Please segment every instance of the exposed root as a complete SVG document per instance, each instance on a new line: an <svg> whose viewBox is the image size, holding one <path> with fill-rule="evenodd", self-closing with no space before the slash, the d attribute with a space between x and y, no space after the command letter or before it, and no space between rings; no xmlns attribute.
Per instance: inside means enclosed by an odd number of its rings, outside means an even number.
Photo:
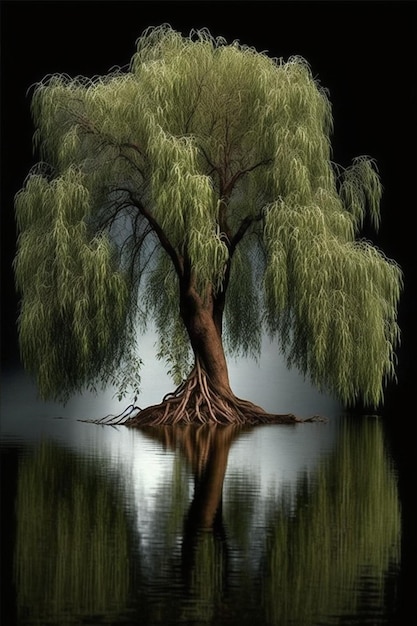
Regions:
<svg viewBox="0 0 417 626"><path fill-rule="evenodd" d="M117 415L109 415L96 420L80 420L87 421L102 425L137 427L145 427L184 426L188 425L197 426L209 426L218 425L223 426L246 427L265 424L292 424L314 422L327 422L326 418L316 415L302 420L291 414L273 414L266 412L260 407L249 401L238 398L229 389L220 393L214 389L203 369L197 364L188 378L173 392L167 394L159 404L149 406L144 409L131 404L121 413Z"/></svg>
<svg viewBox="0 0 417 626"><path fill-rule="evenodd" d="M276 415L267 413L260 407L250 402L237 398L231 391L219 393L212 387L203 369L197 364L191 374L173 393L167 394L159 404L148 407L142 410L136 407L129 407L129 412L117 416L117 424L123 424L130 427L175 425L183 424L251 425L272 423L291 424L301 421L291 414ZM108 421L104 423L116 423Z"/></svg>
<svg viewBox="0 0 417 626"><path fill-rule="evenodd" d="M121 413L117 415L109 414L101 418L94 420L78 420L84 422L93 423L101 425L108 425L113 426L124 425L126 421L131 417L132 413L136 413L141 410L140 408L132 404L131 404Z"/></svg>

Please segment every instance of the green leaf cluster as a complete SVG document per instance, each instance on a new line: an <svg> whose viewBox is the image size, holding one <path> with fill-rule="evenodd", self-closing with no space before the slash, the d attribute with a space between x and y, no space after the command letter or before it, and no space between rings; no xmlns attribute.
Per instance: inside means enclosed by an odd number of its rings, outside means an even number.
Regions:
<svg viewBox="0 0 417 626"><path fill-rule="evenodd" d="M105 381L134 355L134 319L153 315L160 336L159 355L170 360L175 378L183 376L190 360L188 339L179 316L179 281L188 271L200 296L226 296L224 342L233 353L259 353L262 328L279 337L290 364L298 367L316 383L336 393L347 403L361 397L372 405L381 402L384 381L394 375L394 353L399 334L396 318L401 285L401 269L368 242L357 240L366 216L378 227L381 185L374 162L361 156L344 170L331 162L332 111L328 95L313 76L304 58L274 59L236 41L230 44L202 29L186 37L166 25L144 31L128 69L90 78L52 75L35 86L32 99L36 147L48 168L38 165L15 200L20 236L16 266L17 282L22 295L20 335L25 364L36 372L44 396L97 379ZM132 364L126 371L138 371Z"/></svg>
<svg viewBox="0 0 417 626"><path fill-rule="evenodd" d="M16 283L23 296L19 320L20 343L24 365L36 374L39 389L44 397L67 397L72 392L82 389L87 381L93 387L99 373L101 381L111 380L114 368L122 365L126 354L130 352L128 332L131 294L126 276L118 269L116 252L107 234L103 232L91 235L88 228L89 194L83 183L83 173L73 168L68 168L63 175L50 181L36 174L30 176L25 187L16 197L16 215L20 233L15 268Z"/></svg>
<svg viewBox="0 0 417 626"><path fill-rule="evenodd" d="M361 399L370 404L378 404L383 399L383 385L387 378L395 376L395 360L394 349L398 342L397 306L402 286L402 274L399 267L368 241L354 238L365 209L364 195L378 187L376 174L368 160L361 160L352 166L355 172L348 171L341 185L341 195L318 188L308 203L300 201L296 193L271 205L266 218L264 242L268 259L264 276L264 283L267 302L267 323L271 332L278 335L290 366L295 365L319 387L333 390L346 404ZM341 197L346 180L354 206L351 211L343 203ZM359 180L366 190L354 187L361 175L369 176L370 182Z"/></svg>

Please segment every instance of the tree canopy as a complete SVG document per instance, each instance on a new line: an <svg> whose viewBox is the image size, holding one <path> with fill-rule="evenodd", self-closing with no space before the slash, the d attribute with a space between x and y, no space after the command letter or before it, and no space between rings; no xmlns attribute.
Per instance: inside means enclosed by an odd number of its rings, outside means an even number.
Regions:
<svg viewBox="0 0 417 626"><path fill-rule="evenodd" d="M128 68L89 78L54 75L44 78L33 90L34 145L41 158L17 194L15 203L19 237L15 268L17 286L23 296L19 323L22 358L28 369L35 372L42 396L67 396L87 385L120 381L122 392L139 381L137 336L151 317L159 334L158 356L166 359L177 383L187 374L196 352L179 306L185 276L202 302L222 302L222 319L217 328L229 353L258 355L264 330L277 338L290 366L295 366L318 386L338 395L344 403L359 400L375 405L382 401L385 381L395 375L395 349L398 341L397 308L402 282L400 267L360 235L365 218L378 228L382 187L374 160L361 155L346 169L331 160L332 111L328 93L314 77L304 58L276 59L235 41L230 44L202 29L185 36L166 25L144 31Z"/></svg>

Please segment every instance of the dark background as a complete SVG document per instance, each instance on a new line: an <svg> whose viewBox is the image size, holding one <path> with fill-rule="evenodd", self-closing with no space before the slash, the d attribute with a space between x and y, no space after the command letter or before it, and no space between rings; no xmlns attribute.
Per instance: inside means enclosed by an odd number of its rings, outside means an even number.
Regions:
<svg viewBox="0 0 417 626"><path fill-rule="evenodd" d="M285 59L295 54L304 56L311 66L313 73L330 92L335 124L333 140L334 160L346 167L356 155L368 154L376 159L385 191L382 203L382 223L379 233L365 232L390 257L395 258L404 270L406 286L400 309L400 322L403 332L398 369L401 392L411 391L412 344L414 337L415 302L414 293L414 250L416 243L416 169L417 109L416 86L417 60L417 6L415 2L388 1L336 2L229 1L195 2L91 1L84 2L4 0L1 4L1 142L2 364L17 359L16 324L17 298L14 290L11 263L15 250L15 230L12 198L22 185L30 167L37 159L32 152L32 126L28 88L48 74L60 72L90 76L105 73L114 65L127 65L135 49L135 42L146 27L167 22L187 35L192 28L208 27L213 35L221 35L230 41L235 39ZM388 390L397 397L396 385Z"/></svg>
<svg viewBox="0 0 417 626"><path fill-rule="evenodd" d="M187 35L192 28L207 27L214 36L223 35L229 42L235 39L284 59L296 54L307 58L314 74L329 91L334 114L333 160L346 167L355 156L366 154L376 159L384 188L382 204L382 223L379 232L365 231L365 235L400 264L404 272L405 286L399 313L399 321L402 331L402 345L398 352L398 384L389 384L383 413L386 419L388 438L399 473L399 487L403 494L404 530L407 540L403 569L404 575L416 594L415 497L405 496L413 489L417 493L415 462L417 447L414 390L417 380L414 362L416 305L415 290L417 229L416 225L417 131L417 3L400 1L270 1L169 1L165 2L121 1L3 1L1 5L1 353L3 369L18 364L16 329L18 301L14 288L11 264L15 253L14 195L22 185L30 167L37 161L32 152L32 128L28 88L48 74L59 72L91 76L106 73L113 65L126 66L135 50L135 42L146 27L167 22Z"/></svg>

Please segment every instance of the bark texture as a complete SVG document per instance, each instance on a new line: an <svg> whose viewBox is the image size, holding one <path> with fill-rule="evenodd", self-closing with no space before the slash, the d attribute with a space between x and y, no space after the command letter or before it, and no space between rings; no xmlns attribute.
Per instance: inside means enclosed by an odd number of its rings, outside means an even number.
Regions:
<svg viewBox="0 0 417 626"><path fill-rule="evenodd" d="M222 318L224 303L224 298L215 299L210 292L204 302L194 289L188 288L181 291L180 309L182 318L188 333L195 358L195 366L187 379L173 392L164 397L161 403L142 409L133 410L123 423L127 426L132 427L186 424L218 424L253 425L263 423L280 423L291 424L299 421L291 414L276 415L267 413L260 407L250 402L236 397L232 391L230 385L227 365L222 342Z"/></svg>

